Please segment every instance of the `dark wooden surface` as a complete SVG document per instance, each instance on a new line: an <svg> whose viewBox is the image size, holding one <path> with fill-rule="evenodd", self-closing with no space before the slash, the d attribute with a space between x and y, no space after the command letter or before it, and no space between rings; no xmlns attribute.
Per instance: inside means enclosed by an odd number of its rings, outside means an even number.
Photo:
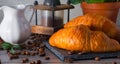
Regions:
<svg viewBox="0 0 120 64"><path fill-rule="evenodd" d="M34 60L38 60L38 59L42 61L42 64L69 64L71 63L66 63L60 60L47 49L45 50L46 52L46 56L50 57L50 60L45 60L45 57L41 57L36 55L37 56L32 56L20 55L18 59L14 59L10 60L8 56L6 51L1 50L0 53L0 57L2 64L31 64L29 62L34 61ZM72 63L70 64L114 64L114 62L117 62L117 64L120 64L120 58L110 58L106 59L101 59L100 61L96 61L92 59L93 60L83 60L75 61ZM29 60L30 61L26 63L22 63L22 58L29 58Z"/></svg>

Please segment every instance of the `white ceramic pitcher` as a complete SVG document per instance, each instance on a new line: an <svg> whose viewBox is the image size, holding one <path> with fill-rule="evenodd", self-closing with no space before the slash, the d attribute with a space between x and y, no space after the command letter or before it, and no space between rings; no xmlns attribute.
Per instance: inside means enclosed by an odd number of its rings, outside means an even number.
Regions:
<svg viewBox="0 0 120 64"><path fill-rule="evenodd" d="M27 5L21 4L19 5L7 6L3 6L0 8L3 12L4 16L2 21L0 25L0 37L6 42L8 42L12 44L19 44L25 41L30 35L31 34L30 23L31 20L28 21L25 16L24 13L24 11L27 9L25 8L32 7L32 5ZM31 15L31 17L30 20L32 17Z"/></svg>

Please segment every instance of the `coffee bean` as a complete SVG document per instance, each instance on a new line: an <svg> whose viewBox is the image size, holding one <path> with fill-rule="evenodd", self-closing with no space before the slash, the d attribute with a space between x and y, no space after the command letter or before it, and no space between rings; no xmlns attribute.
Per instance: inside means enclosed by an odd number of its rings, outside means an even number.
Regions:
<svg viewBox="0 0 120 64"><path fill-rule="evenodd" d="M100 57L95 57L95 61L100 61Z"/></svg>
<svg viewBox="0 0 120 64"><path fill-rule="evenodd" d="M12 55L8 55L9 59L12 60L13 59Z"/></svg>
<svg viewBox="0 0 120 64"><path fill-rule="evenodd" d="M64 61L68 63L73 63L73 60L69 58L65 58L65 60Z"/></svg>
<svg viewBox="0 0 120 64"><path fill-rule="evenodd" d="M22 60L22 63L26 63L26 61L24 60Z"/></svg>
<svg viewBox="0 0 120 64"><path fill-rule="evenodd" d="M12 60L14 58L11 56L9 56L9 59Z"/></svg>
<svg viewBox="0 0 120 64"><path fill-rule="evenodd" d="M49 60L51 58L49 57L45 57L45 60Z"/></svg>
<svg viewBox="0 0 120 64"><path fill-rule="evenodd" d="M42 47L40 48L39 49L40 54L41 53L44 52L45 49Z"/></svg>
<svg viewBox="0 0 120 64"><path fill-rule="evenodd" d="M117 64L117 62L112 62L112 64Z"/></svg>
<svg viewBox="0 0 120 64"><path fill-rule="evenodd" d="M33 42L31 46L34 47L37 45L34 43Z"/></svg>
<svg viewBox="0 0 120 64"><path fill-rule="evenodd" d="M24 63L28 62L30 60L27 58L23 58L22 61Z"/></svg>
<svg viewBox="0 0 120 64"><path fill-rule="evenodd" d="M7 53L10 60L14 59L13 58L13 55L9 52Z"/></svg>
<svg viewBox="0 0 120 64"><path fill-rule="evenodd" d="M32 43L33 42L29 41L28 40L27 45L31 45Z"/></svg>
<svg viewBox="0 0 120 64"><path fill-rule="evenodd" d="M36 60L35 64L36 63L37 64L41 64L41 60Z"/></svg>
<svg viewBox="0 0 120 64"><path fill-rule="evenodd" d="M46 55L45 52L40 52L39 55L40 56L42 57Z"/></svg>
<svg viewBox="0 0 120 64"><path fill-rule="evenodd" d="M30 52L26 51L25 54L26 55L30 55Z"/></svg>
<svg viewBox="0 0 120 64"><path fill-rule="evenodd" d="M47 35L39 34L33 34L35 35L31 35L30 39L33 41L35 42L33 43L42 43L39 41L42 41L47 39L51 36Z"/></svg>
<svg viewBox="0 0 120 64"><path fill-rule="evenodd" d="M17 55L13 55L13 59L19 58L19 56Z"/></svg>
<svg viewBox="0 0 120 64"><path fill-rule="evenodd" d="M30 64L36 64L35 61L31 61Z"/></svg>
<svg viewBox="0 0 120 64"><path fill-rule="evenodd" d="M10 60L19 58L19 56L17 55L9 55L9 58Z"/></svg>

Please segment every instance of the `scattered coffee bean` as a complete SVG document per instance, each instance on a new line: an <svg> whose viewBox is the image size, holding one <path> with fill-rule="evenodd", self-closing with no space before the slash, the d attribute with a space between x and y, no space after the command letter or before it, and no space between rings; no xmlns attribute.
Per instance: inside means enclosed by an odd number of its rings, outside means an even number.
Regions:
<svg viewBox="0 0 120 64"><path fill-rule="evenodd" d="M22 60L22 63L26 63L26 61L24 60Z"/></svg>
<svg viewBox="0 0 120 64"><path fill-rule="evenodd" d="M9 49L7 52L10 59L19 58L18 54L19 55L30 55L35 56L33 55L38 55L42 57L46 55L45 50L45 45L42 41L47 39L51 36L40 34L32 34L29 41L26 42L20 45L23 49L18 52L17 49L15 54L11 54L9 51ZM38 60L30 62L32 64L41 64L41 60ZM29 62L29 59L28 58L25 58L21 59L23 63ZM49 57L45 57L45 60L49 60L51 58ZM31 51L32 51L32 52L31 53Z"/></svg>
<svg viewBox="0 0 120 64"><path fill-rule="evenodd" d="M41 60L36 60L35 64L41 64Z"/></svg>
<svg viewBox="0 0 120 64"><path fill-rule="evenodd" d="M13 59L12 55L9 55L9 59L12 60Z"/></svg>
<svg viewBox="0 0 120 64"><path fill-rule="evenodd" d="M28 40L27 45L31 45L32 43L33 42L29 41Z"/></svg>
<svg viewBox="0 0 120 64"><path fill-rule="evenodd" d="M35 61L31 61L30 64L36 64Z"/></svg>
<svg viewBox="0 0 120 64"><path fill-rule="evenodd" d="M73 63L73 60L69 58L65 58L65 60L64 61L68 63Z"/></svg>
<svg viewBox="0 0 120 64"><path fill-rule="evenodd" d="M30 55L30 52L26 51L25 54L26 55Z"/></svg>
<svg viewBox="0 0 120 64"><path fill-rule="evenodd" d="M95 61L100 61L100 57L95 57Z"/></svg>
<svg viewBox="0 0 120 64"><path fill-rule="evenodd" d="M48 35L38 34L32 34L31 36L31 40L33 40L35 44L36 43L42 43L39 41L42 41L47 39L51 36Z"/></svg>
<svg viewBox="0 0 120 64"><path fill-rule="evenodd" d="M14 54L8 53L8 56L10 60L19 58L19 56Z"/></svg>
<svg viewBox="0 0 120 64"><path fill-rule="evenodd" d="M40 52L39 55L40 56L42 57L46 55L45 52Z"/></svg>
<svg viewBox="0 0 120 64"><path fill-rule="evenodd" d="M34 43L32 43L31 47L35 47L37 45Z"/></svg>
<svg viewBox="0 0 120 64"><path fill-rule="evenodd" d="M112 62L112 64L117 64L117 62Z"/></svg>
<svg viewBox="0 0 120 64"><path fill-rule="evenodd" d="M30 60L27 58L23 58L22 61L24 63L28 62Z"/></svg>
<svg viewBox="0 0 120 64"><path fill-rule="evenodd" d="M19 58L19 56L17 55L13 55L13 59Z"/></svg>
<svg viewBox="0 0 120 64"><path fill-rule="evenodd" d="M49 57L45 57L45 60L49 60L51 58Z"/></svg>
<svg viewBox="0 0 120 64"><path fill-rule="evenodd" d="M39 49L40 54L41 53L44 52L44 48L42 47L40 48Z"/></svg>

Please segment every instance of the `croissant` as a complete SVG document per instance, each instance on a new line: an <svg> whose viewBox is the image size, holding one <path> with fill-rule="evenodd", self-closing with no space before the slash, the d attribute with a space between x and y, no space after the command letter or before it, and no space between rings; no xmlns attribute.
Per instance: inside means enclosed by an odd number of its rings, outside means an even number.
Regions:
<svg viewBox="0 0 120 64"><path fill-rule="evenodd" d="M61 29L56 32L50 37L49 42L50 45L56 47L67 50L73 51L77 51L92 52L107 52L114 51L118 51L120 50L120 46L118 42L116 40L112 39L110 39L107 35L100 31L91 31L87 26L81 25L79 26L69 27Z"/></svg>
<svg viewBox="0 0 120 64"><path fill-rule="evenodd" d="M101 31L105 32L104 33L110 37L115 39L119 41L120 43L120 29L119 29L117 25L116 27L116 24L112 22L112 21L105 17L100 15L94 14L89 14L91 13L87 14L86 14L82 16L77 16L79 17L74 18L64 25L64 27L76 26L82 24L87 26L92 30L94 30L99 31L97 30Z"/></svg>

